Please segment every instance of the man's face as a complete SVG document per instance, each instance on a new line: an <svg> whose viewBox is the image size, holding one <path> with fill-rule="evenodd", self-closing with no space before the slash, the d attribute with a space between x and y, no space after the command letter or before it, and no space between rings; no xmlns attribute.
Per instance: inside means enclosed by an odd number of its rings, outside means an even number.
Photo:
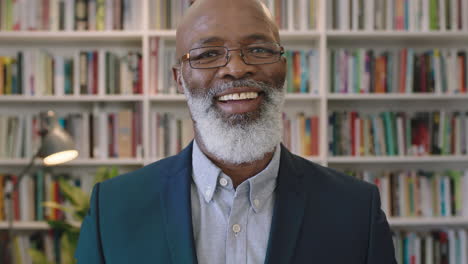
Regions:
<svg viewBox="0 0 468 264"><path fill-rule="evenodd" d="M190 92L194 96L211 96L212 104L224 118L242 115L249 115L257 118L260 107L265 101L266 97L265 93L254 87L237 87L228 89L224 91L220 91L219 87L234 81L247 80L259 82L282 90L285 77L285 59L281 58L277 63L258 65L248 65L244 63L240 55L240 51L231 51L229 63L224 67L212 69L192 69L186 60L181 66L181 72ZM223 46L229 49L238 49L245 45L268 42L277 42L272 26L263 15L253 8L244 8L238 11L234 5L232 8L219 8L213 7L202 16L195 20L191 30L184 36L183 53L187 53L190 49L211 46ZM223 101L219 100L221 96L240 92L260 92L255 100Z"/></svg>
<svg viewBox="0 0 468 264"><path fill-rule="evenodd" d="M204 142L210 152L215 152L222 148L226 149L226 144L231 147L230 152L235 151L231 145L242 146L241 142L251 145L251 152L258 152L247 157L236 158L236 163L252 161L253 156L259 157L273 145L278 144L278 132L271 136L273 130L281 131L281 120L276 117L280 115L284 96L283 89L286 63L283 57L275 63L256 65L246 65L240 55L240 50L231 51L230 60L226 66L212 69L194 69L190 66L189 61L184 61L179 70L174 71L180 90L186 94L193 119L196 125L196 131ZM191 49L209 46L223 46L229 49L238 49L248 45L278 41L275 36L275 29L265 15L256 8L249 8L235 2L228 2L227 6L215 1L206 1L213 3L194 19L188 27L178 34L178 55L185 54ZM212 138L217 136L225 145L221 142L215 143ZM249 98L239 100L233 100L236 96ZM264 138L260 140L255 137L262 137L271 138L270 142ZM224 155L224 159L234 160ZM250 143L246 137L252 138ZM238 149L239 155L243 150Z"/></svg>

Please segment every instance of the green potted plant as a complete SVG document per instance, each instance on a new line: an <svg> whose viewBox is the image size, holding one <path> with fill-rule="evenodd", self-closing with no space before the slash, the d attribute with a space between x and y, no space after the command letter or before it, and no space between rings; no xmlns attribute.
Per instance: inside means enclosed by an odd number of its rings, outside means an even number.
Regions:
<svg viewBox="0 0 468 264"><path fill-rule="evenodd" d="M78 187L72 185L66 179L60 178L59 183L60 189L64 196L66 201L69 201L70 206L66 206L52 201L43 202L43 206L55 209L57 209L70 214L74 220L73 222L66 220L59 220L55 221L49 220L47 222L51 228L61 234L60 245L60 264L75 264L74 253L76 249L80 230L79 224L83 221L90 207L89 202L90 198L88 194ZM115 167L110 168L102 167L97 170L94 183L97 183L114 177L118 175L118 169ZM32 259L34 264L56 264L55 261L49 261L44 253L36 249L33 248L28 251Z"/></svg>

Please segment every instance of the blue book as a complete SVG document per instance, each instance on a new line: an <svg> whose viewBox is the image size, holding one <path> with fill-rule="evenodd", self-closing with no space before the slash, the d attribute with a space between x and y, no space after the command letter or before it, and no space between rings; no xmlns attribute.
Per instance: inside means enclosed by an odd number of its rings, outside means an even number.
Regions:
<svg viewBox="0 0 468 264"><path fill-rule="evenodd" d="M308 93L309 73L308 57L309 59L311 58L307 56L307 52L305 50L301 50L300 53L301 74L300 87L300 92L303 93Z"/></svg>
<svg viewBox="0 0 468 264"><path fill-rule="evenodd" d="M408 93L412 93L413 87L413 82L414 78L413 74L414 70L413 68L414 62L414 51L412 48L408 48L407 59L407 69L406 83L405 92Z"/></svg>
<svg viewBox="0 0 468 264"><path fill-rule="evenodd" d="M445 184L443 178L439 176L440 188L440 194L441 212L441 216L446 216L446 206L444 196L445 198Z"/></svg>
<svg viewBox="0 0 468 264"><path fill-rule="evenodd" d="M45 200L44 195L44 172L43 170L39 170L36 175L36 203L36 220L39 221L44 221L44 208L42 204Z"/></svg>
<svg viewBox="0 0 468 264"><path fill-rule="evenodd" d="M371 115L372 126L374 145L374 151L376 156L378 156L382 154L381 152L380 145L378 140L378 136L380 132L378 129L377 121L377 117L375 115Z"/></svg>

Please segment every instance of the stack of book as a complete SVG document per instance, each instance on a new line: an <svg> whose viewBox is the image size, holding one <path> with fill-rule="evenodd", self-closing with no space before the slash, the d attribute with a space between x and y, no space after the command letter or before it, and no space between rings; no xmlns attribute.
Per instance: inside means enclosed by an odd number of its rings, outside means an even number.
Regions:
<svg viewBox="0 0 468 264"><path fill-rule="evenodd" d="M175 155L181 151L186 146L190 143L194 136L192 120L188 117L179 117L172 113L151 111L150 124L151 146L149 150L150 157L156 158L157 159Z"/></svg>
<svg viewBox="0 0 468 264"><path fill-rule="evenodd" d="M317 28L317 13L319 1L317 0L299 0L295 1L281 0L262 0L270 10L273 15L276 22L278 26L282 29L291 31L296 30L311 30Z"/></svg>
<svg viewBox="0 0 468 264"><path fill-rule="evenodd" d="M468 258L467 254L468 250L468 238L467 231L463 229L448 229L444 230L437 230L422 232L412 232L398 231L394 233L393 238L396 258L398 263L402 264L423 263L421 264L439 263L468 264Z"/></svg>
<svg viewBox="0 0 468 264"><path fill-rule="evenodd" d="M151 38L150 41L149 73L149 78L150 94L178 94L176 83L173 81L172 68L174 66L178 63L178 59L176 55L175 47L173 46L166 45L165 41L158 38Z"/></svg>
<svg viewBox="0 0 468 264"><path fill-rule="evenodd" d="M317 25L317 18L318 0L299 0L295 1L279 0L262 0L270 10L273 16L275 21L280 28L286 30L307 30L316 29ZM151 10L155 10L155 15L150 18L150 22L151 28L158 29L175 29L179 23L184 12L190 5L191 0L169 1L171 0L154 0L150 2Z"/></svg>
<svg viewBox="0 0 468 264"><path fill-rule="evenodd" d="M330 51L330 83L331 93L432 93L459 94L468 92L468 79L467 68L468 60L467 51L462 49L444 49L416 50L411 48L378 50L363 49L335 49Z"/></svg>
<svg viewBox="0 0 468 264"><path fill-rule="evenodd" d="M150 13L154 14L150 18L150 22L151 28L158 29L175 29L180 22L185 11L190 5L191 0L181 0L177 1L165 0L151 0L150 3L150 8L154 11Z"/></svg>
<svg viewBox="0 0 468 264"><path fill-rule="evenodd" d="M68 56L56 55L44 50L27 50L18 52L16 56L10 57L0 57L0 95L32 95L36 96L51 95L60 96L78 94L143 94L142 57L139 52L130 51L124 54L103 50L81 51L74 51Z"/></svg>
<svg viewBox="0 0 468 264"><path fill-rule="evenodd" d="M141 13L140 15L142 0L133 1L127 0L0 0L0 30L8 31L33 30L55 31L64 30L68 31L77 30L138 30L141 26Z"/></svg>
<svg viewBox="0 0 468 264"><path fill-rule="evenodd" d="M447 217L451 216L468 217L468 170L463 171L457 170L439 171L435 172L431 171L412 170L406 171L366 171L348 171L347 174L352 175L371 183L375 184L379 189L381 197L381 202L382 210L390 217Z"/></svg>
<svg viewBox="0 0 468 264"><path fill-rule="evenodd" d="M439 30L444 31L451 31L468 30L468 0L352 0L348 1L332 0L327 2L328 6L327 23L328 28L339 30L390 30L419 31Z"/></svg>
<svg viewBox="0 0 468 264"><path fill-rule="evenodd" d="M298 155L305 156L305 157L318 156L319 154L319 117L315 115L309 116L303 113L299 113L292 117L284 113L283 114L283 144L292 152Z"/></svg>
<svg viewBox="0 0 468 264"><path fill-rule="evenodd" d="M333 112L329 115L329 151L331 155L336 156L346 155L351 156L404 156L439 155L468 155L468 112L451 112L440 110L442 111L408 113L402 112L384 112L377 114L369 114L359 113L355 111Z"/></svg>
<svg viewBox="0 0 468 264"><path fill-rule="evenodd" d="M79 152L79 159L94 158L100 159L115 158L133 158L142 157L142 113L141 104L137 104L133 109L121 109L117 111L106 111L97 108L90 112L66 113L61 113L58 117L59 124L71 135ZM32 156L37 150L40 144L39 125L39 116L36 114L22 114L20 115L0 115L0 150L0 158L24 158Z"/></svg>
<svg viewBox="0 0 468 264"><path fill-rule="evenodd" d="M0 263L25 264L33 263L28 249L35 249L45 253L48 263L56 263L56 260L60 259L60 252L61 248L60 244L60 236L59 232L50 231L46 232L36 232L32 234L19 234L14 238L12 246L14 251L10 254L8 250L9 243L0 243ZM0 233L0 239L7 239L2 237Z"/></svg>
<svg viewBox="0 0 468 264"><path fill-rule="evenodd" d="M288 62L287 65L286 90L289 93L309 93L318 94L319 86L319 54L317 50L286 50L285 55Z"/></svg>

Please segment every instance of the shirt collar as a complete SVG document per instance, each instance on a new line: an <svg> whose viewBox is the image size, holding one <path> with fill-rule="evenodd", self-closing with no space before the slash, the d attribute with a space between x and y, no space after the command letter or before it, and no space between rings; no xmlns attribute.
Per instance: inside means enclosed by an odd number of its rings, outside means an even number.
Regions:
<svg viewBox="0 0 468 264"><path fill-rule="evenodd" d="M276 182L279 170L281 150L280 144L276 148L273 156L266 168L256 175L250 178L237 187L237 193L248 192L249 201L254 211L257 213L262 209L268 198L273 192L276 186ZM195 139L194 141L192 155L193 178L198 190L202 195L207 203L211 201L216 188L222 186L218 186L218 179L222 174L228 181L228 185L232 186L232 182L228 176L222 173L221 169L214 164L200 149Z"/></svg>

